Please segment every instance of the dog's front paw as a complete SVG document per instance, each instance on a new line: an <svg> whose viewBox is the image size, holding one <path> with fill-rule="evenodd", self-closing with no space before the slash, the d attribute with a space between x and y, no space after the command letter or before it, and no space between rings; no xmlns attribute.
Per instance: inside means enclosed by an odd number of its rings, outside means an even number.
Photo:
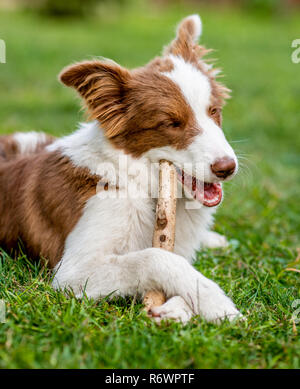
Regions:
<svg viewBox="0 0 300 389"><path fill-rule="evenodd" d="M200 315L204 317L207 321L216 323L220 323L227 318L230 322L239 318L243 318L242 314L238 311L233 302L230 298L226 296L222 289L216 284L212 282L205 294L205 296L201 296L200 305L198 308Z"/></svg>
<svg viewBox="0 0 300 389"><path fill-rule="evenodd" d="M230 301L221 306L215 307L214 308L210 307L208 309L205 314L205 318L210 322L216 323L219 324L223 321L227 319L231 322L236 320L239 319L244 319L243 315L238 311L230 299L229 298Z"/></svg>
<svg viewBox="0 0 300 389"><path fill-rule="evenodd" d="M226 247L228 246L228 242L225 236L213 231L207 231L205 235L203 236L202 241L202 247L207 248L213 248Z"/></svg>
<svg viewBox="0 0 300 389"><path fill-rule="evenodd" d="M193 314L190 308L183 298L179 296L171 297L167 302L162 305L158 307L152 308L149 314L153 317L155 321L159 323L163 320L167 320L170 319L174 320L178 322L187 323L191 318Z"/></svg>

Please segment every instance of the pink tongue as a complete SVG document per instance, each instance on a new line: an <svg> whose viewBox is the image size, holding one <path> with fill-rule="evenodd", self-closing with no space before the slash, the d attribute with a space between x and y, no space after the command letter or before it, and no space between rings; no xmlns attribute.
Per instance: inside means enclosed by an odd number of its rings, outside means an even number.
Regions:
<svg viewBox="0 0 300 389"><path fill-rule="evenodd" d="M221 184L217 183L204 183L196 179L193 175L193 177L185 173L182 169L177 168L178 177L181 182L184 186L188 188L195 200L200 202L204 205L208 207L216 206L221 202L222 198L222 189Z"/></svg>
<svg viewBox="0 0 300 389"><path fill-rule="evenodd" d="M204 189L205 199L211 200L211 199L216 197L218 194L218 188L217 184L205 183L204 185Z"/></svg>
<svg viewBox="0 0 300 389"><path fill-rule="evenodd" d="M193 177L193 180L192 189L194 193L194 198L199 201L203 203L203 205L210 207L218 205L221 202L222 198L222 189L220 184L218 183L204 183L204 185L198 181Z"/></svg>

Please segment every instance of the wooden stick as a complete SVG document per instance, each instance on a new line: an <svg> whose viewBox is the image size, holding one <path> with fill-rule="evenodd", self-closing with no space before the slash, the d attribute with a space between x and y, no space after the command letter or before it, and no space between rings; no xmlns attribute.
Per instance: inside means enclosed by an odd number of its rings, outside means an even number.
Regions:
<svg viewBox="0 0 300 389"><path fill-rule="evenodd" d="M176 206L177 190L177 180L175 167L169 161L161 160L159 166L159 190L156 211L156 218L152 246L157 248L161 248L172 252L174 248L175 238ZM146 293L144 300L145 310L148 312L154 307L162 305L166 300L165 295L160 291L153 290Z"/></svg>

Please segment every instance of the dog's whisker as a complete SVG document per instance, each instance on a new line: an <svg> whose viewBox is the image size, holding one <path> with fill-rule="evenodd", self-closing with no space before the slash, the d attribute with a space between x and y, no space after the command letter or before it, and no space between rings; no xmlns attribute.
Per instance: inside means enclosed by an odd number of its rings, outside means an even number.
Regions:
<svg viewBox="0 0 300 389"><path fill-rule="evenodd" d="M230 140L229 143L240 143L249 141L249 138L245 138L247 139L234 140Z"/></svg>

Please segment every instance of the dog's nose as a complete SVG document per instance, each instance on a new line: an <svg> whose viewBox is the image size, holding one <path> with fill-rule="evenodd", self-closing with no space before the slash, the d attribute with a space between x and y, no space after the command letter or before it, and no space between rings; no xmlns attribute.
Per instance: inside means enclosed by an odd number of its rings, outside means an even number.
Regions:
<svg viewBox="0 0 300 389"><path fill-rule="evenodd" d="M224 178L224 179L234 173L236 166L234 159L226 157L225 157L215 161L211 166L212 171L217 177Z"/></svg>

